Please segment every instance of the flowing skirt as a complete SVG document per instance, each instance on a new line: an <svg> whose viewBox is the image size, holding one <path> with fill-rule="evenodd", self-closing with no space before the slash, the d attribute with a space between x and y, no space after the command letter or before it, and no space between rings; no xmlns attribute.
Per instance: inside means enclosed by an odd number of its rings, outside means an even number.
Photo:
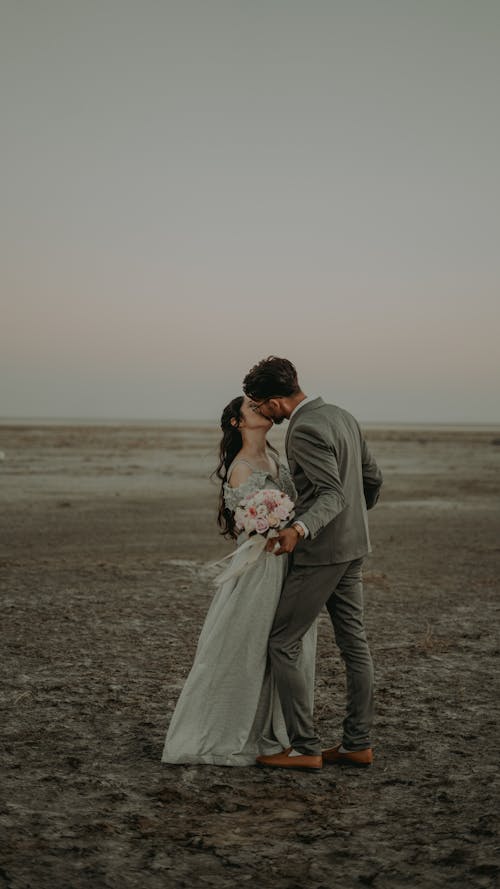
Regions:
<svg viewBox="0 0 500 889"><path fill-rule="evenodd" d="M238 578L228 580L218 587L207 614L199 639L193 665L179 698L168 729L162 756L163 763L199 763L233 766L253 765L258 754L271 754L290 746L276 686L269 664L268 641L287 568L287 556L262 553L258 560ZM310 693L311 708L313 703L317 626L316 620L303 639L301 662ZM234 558L239 559L237 549Z"/></svg>

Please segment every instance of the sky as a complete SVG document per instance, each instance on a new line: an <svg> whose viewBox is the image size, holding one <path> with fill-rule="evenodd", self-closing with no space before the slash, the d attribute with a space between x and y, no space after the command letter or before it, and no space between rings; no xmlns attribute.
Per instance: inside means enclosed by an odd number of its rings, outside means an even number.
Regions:
<svg viewBox="0 0 500 889"><path fill-rule="evenodd" d="M240 392L243 377L254 363L271 354L286 356L295 363L304 392L344 406L365 422L499 422L500 209L500 3L491 0L205 0L0 0L0 417L218 419L225 403Z"/></svg>

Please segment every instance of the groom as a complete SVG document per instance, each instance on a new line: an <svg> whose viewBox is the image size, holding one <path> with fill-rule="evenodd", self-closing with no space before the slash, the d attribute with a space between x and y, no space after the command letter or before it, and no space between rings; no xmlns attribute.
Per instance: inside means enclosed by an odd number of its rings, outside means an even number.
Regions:
<svg viewBox="0 0 500 889"><path fill-rule="evenodd" d="M269 653L277 684L291 748L274 755L257 757L258 765L267 767L318 770L326 763L366 767L372 764L373 754L369 735L373 718L373 667L363 622L362 563L370 548L366 511L376 504L382 482L382 475L367 446L356 420L344 409L307 396L301 390L294 365L286 359L271 356L255 365L244 379L243 390L252 400L253 409L276 424L289 420L286 442L287 457L297 491L296 518L292 526L279 531L279 549L274 539L267 545L270 552L291 554L291 567L284 584L269 642ZM322 752L315 729L305 681L298 664L303 637L325 605L328 609L347 675L347 704L342 743Z"/></svg>

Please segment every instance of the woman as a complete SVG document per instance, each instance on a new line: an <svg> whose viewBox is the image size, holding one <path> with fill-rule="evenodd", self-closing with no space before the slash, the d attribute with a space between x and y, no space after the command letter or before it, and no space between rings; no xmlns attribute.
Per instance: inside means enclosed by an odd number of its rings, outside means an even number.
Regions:
<svg viewBox="0 0 500 889"><path fill-rule="evenodd" d="M231 578L219 586L213 599L200 635L193 665L178 701L167 733L162 759L166 763L202 763L233 766L255 764L256 755L278 752L289 745L275 683L269 669L267 653L268 639L287 568L287 556L263 552L256 561L239 576ZM248 538L244 533L236 535L234 511L246 494L265 488L278 488L295 500L296 493L287 467L281 463L265 437L273 422L252 411L247 396L233 399L224 409L221 420L220 462L216 472L221 481L218 521L223 534L237 540L238 547ZM316 623L303 639L302 667L308 680L312 704L316 642Z"/></svg>

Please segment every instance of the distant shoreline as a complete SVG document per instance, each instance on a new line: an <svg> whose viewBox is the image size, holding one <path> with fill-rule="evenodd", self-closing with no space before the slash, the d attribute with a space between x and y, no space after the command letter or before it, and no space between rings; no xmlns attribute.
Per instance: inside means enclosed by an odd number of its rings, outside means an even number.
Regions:
<svg viewBox="0 0 500 889"><path fill-rule="evenodd" d="M37 427L52 426L71 427L75 426L120 427L132 426L143 427L218 427L218 421L214 419L158 419L117 418L110 419L102 418L84 418L72 417L64 418L42 417L0 417L0 426L22 426ZM360 425L367 428L376 429L400 429L469 430L493 430L500 429L500 421L482 422L444 422L416 420L412 421L366 421L360 420Z"/></svg>

